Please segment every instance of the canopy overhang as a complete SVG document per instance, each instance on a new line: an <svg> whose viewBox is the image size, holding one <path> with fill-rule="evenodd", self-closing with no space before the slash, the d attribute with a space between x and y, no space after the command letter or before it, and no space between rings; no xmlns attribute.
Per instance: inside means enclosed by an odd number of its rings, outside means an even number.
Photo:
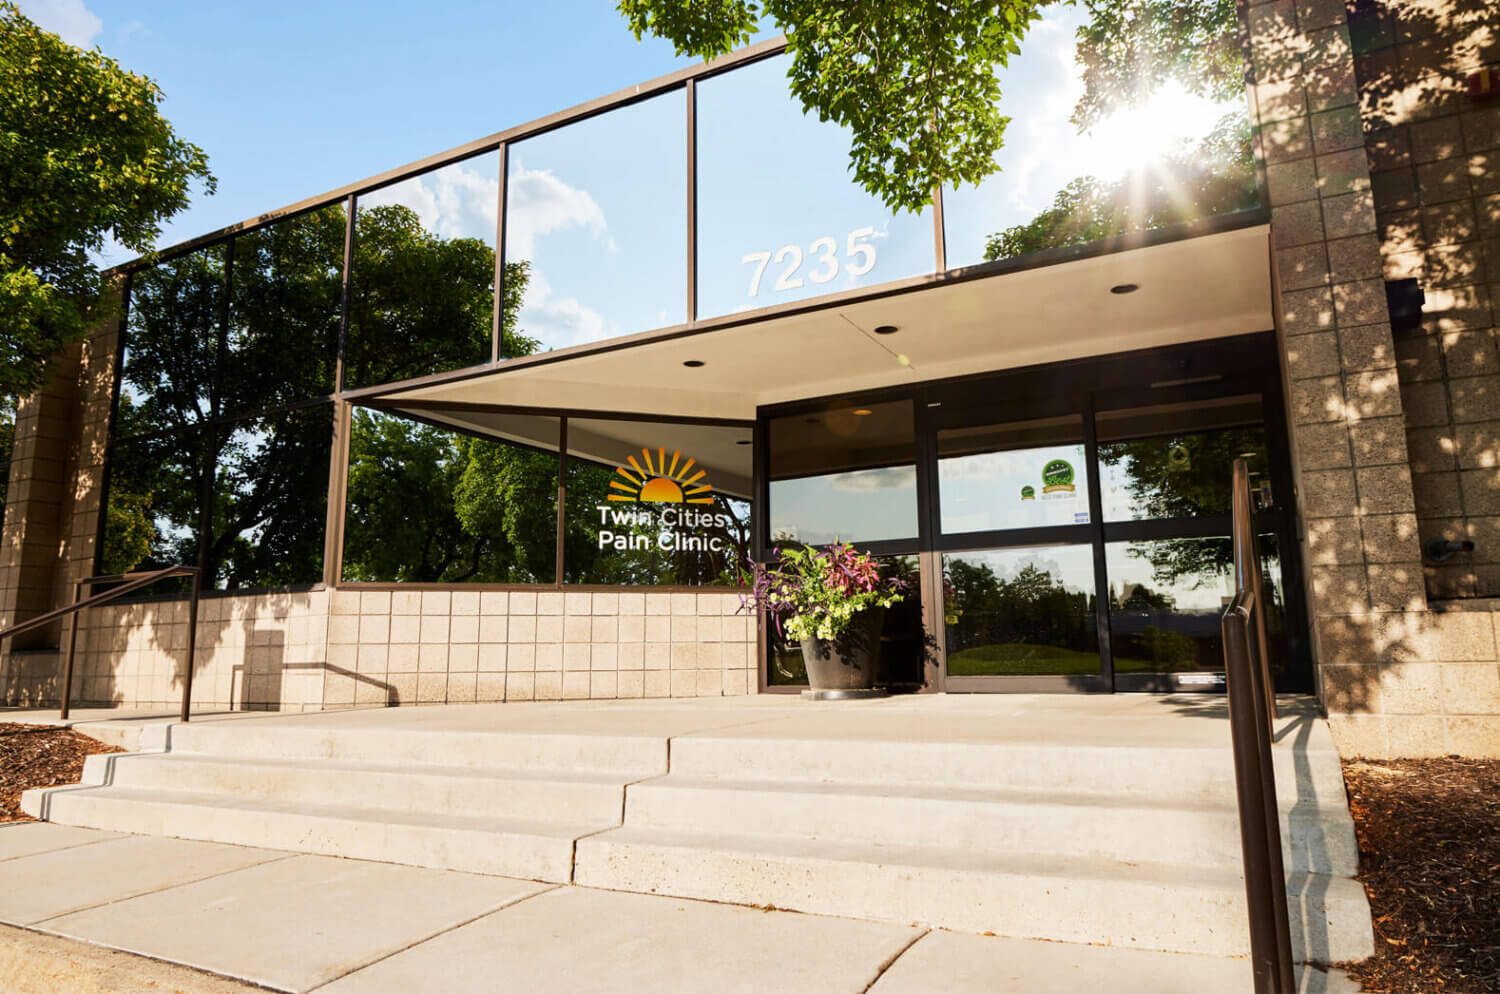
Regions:
<svg viewBox="0 0 1500 994"><path fill-rule="evenodd" d="M1269 226L1264 224L993 275L935 279L812 308L748 319L726 326L687 328L517 359L449 381L409 385L370 399L382 406L498 434L507 434L484 408L534 409L713 420L752 420L759 406L985 372L1265 331L1273 327ZM876 335L875 327L896 325L895 334ZM1122 295L1111 290L1132 283L1139 289Z"/></svg>

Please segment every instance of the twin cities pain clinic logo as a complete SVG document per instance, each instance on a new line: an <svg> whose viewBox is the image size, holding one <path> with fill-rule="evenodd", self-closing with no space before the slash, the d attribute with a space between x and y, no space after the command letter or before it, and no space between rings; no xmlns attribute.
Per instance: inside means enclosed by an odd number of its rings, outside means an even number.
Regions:
<svg viewBox="0 0 1500 994"><path fill-rule="evenodd" d="M684 459L680 451L673 451L668 459L666 448L659 448L655 455L643 447L640 462L634 454L616 468L616 478L611 478L605 504L598 505L599 519L598 548L618 551L721 552L726 548L725 534L732 521L728 514L700 509L694 505L716 505L712 486L707 479L707 472L691 458Z"/></svg>
<svg viewBox="0 0 1500 994"><path fill-rule="evenodd" d="M689 476L696 463L691 457L682 463L681 451L673 451L670 466L666 462L665 448L659 448L654 464L650 451L643 447L641 454L645 468L631 455L626 458L631 468L627 470L623 464L615 472L629 483L611 480L610 488L624 493L607 495L608 501L617 502L713 504L712 487L705 479L706 471L702 469Z"/></svg>

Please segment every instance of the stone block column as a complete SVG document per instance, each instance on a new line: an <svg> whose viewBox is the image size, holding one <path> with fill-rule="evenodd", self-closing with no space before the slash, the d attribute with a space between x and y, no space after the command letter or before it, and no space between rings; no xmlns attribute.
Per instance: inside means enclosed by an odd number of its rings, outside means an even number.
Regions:
<svg viewBox="0 0 1500 994"><path fill-rule="evenodd" d="M1407 456L1396 352L1385 295L1381 255L1349 32L1342 0L1272 0L1247 7L1252 75L1250 97L1271 200L1276 318L1287 380L1288 414L1303 531L1310 618L1322 696L1331 713L1361 715L1381 712L1383 686L1407 665L1380 653L1370 638L1349 638L1351 630L1365 635L1379 628L1382 615L1426 611L1412 482Z"/></svg>

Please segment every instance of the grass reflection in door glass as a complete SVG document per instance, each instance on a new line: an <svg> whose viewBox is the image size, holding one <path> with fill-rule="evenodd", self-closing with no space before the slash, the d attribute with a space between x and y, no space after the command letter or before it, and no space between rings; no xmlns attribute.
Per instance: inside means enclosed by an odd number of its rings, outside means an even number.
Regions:
<svg viewBox="0 0 1500 994"><path fill-rule="evenodd" d="M1096 628L1092 549L1085 545L1031 547L944 555L944 601L948 675L955 676L996 675L1087 675L1100 673L1099 646Z"/></svg>
<svg viewBox="0 0 1500 994"><path fill-rule="evenodd" d="M1110 634L1116 673L1171 673L1224 670L1221 618L1234 593L1232 543L1228 537L1201 538L1110 543L1105 547L1109 586ZM1279 560L1273 536L1262 535L1260 552L1266 587L1267 623L1273 669L1280 669L1286 657Z"/></svg>

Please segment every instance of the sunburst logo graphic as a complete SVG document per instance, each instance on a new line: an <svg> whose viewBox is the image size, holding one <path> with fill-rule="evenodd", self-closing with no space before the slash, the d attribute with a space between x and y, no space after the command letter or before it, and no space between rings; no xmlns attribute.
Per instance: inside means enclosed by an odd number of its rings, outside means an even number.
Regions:
<svg viewBox="0 0 1500 994"><path fill-rule="evenodd" d="M713 504L712 487L704 479L707 473L701 468L694 474L695 459L689 458L683 463L680 450L673 450L669 463L664 447L658 449L654 461L649 449L641 449L642 465L633 454L627 458L629 469L622 465L617 467L617 474L628 482L612 479L609 487L622 492L607 494L607 500L619 502L631 501L665 503Z"/></svg>

